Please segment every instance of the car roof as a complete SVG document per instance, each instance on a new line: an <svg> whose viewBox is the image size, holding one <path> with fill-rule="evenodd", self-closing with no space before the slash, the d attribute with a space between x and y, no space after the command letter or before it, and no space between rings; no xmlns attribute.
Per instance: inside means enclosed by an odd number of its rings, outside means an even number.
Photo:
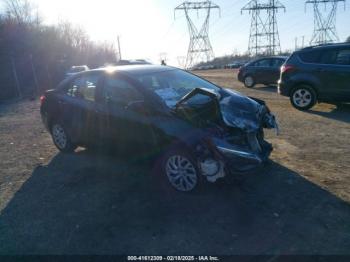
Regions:
<svg viewBox="0 0 350 262"><path fill-rule="evenodd" d="M267 57L262 57L255 60L256 61L263 59L270 59L274 58L281 59L286 59L289 57L287 56L265 56Z"/></svg>
<svg viewBox="0 0 350 262"><path fill-rule="evenodd" d="M332 43L328 44L324 44L313 46L306 47L298 51L304 52L303 51L317 50L324 49L329 49L341 47L350 47L350 43Z"/></svg>
<svg viewBox="0 0 350 262"><path fill-rule="evenodd" d="M288 58L288 56L265 56L267 57L262 57L254 59L248 62L247 65L249 65L255 62L265 59L280 59L287 60Z"/></svg>
<svg viewBox="0 0 350 262"><path fill-rule="evenodd" d="M135 75L150 74L179 69L174 67L169 66L153 65L146 64L144 65L129 65L113 66L95 69L86 72L96 71L105 72L111 73L120 72L131 75Z"/></svg>

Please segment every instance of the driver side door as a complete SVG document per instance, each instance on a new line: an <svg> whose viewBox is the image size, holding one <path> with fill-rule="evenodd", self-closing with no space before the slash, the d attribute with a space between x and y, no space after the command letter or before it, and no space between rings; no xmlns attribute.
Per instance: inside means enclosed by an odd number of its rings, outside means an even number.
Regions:
<svg viewBox="0 0 350 262"><path fill-rule="evenodd" d="M147 150L154 145L155 139L151 122L150 110L147 106L147 102L144 96L138 91L136 87L131 84L128 79L117 75L107 75L105 79L102 91L102 98L104 105L104 110L103 114L104 122L104 130L102 130L104 138L116 148L123 153L129 153Z"/></svg>

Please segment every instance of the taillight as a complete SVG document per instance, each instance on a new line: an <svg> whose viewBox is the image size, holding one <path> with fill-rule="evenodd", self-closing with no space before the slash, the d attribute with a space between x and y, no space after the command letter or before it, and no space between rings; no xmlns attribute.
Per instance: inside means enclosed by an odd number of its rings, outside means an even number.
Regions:
<svg viewBox="0 0 350 262"><path fill-rule="evenodd" d="M292 71L296 69L293 65L283 65L281 68L281 73L285 73L289 71Z"/></svg>
<svg viewBox="0 0 350 262"><path fill-rule="evenodd" d="M41 95L43 96L40 96L40 100L41 106L43 104L46 98L45 95Z"/></svg>

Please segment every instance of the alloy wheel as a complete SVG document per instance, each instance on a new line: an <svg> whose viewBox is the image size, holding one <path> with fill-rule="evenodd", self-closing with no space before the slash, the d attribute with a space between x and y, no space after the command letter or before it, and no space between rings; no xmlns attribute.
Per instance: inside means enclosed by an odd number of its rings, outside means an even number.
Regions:
<svg viewBox="0 0 350 262"><path fill-rule="evenodd" d="M190 160L184 156L178 155L174 155L169 157L166 163L166 174L171 185L176 189L180 191L189 191L193 190L196 186L198 181L197 173L196 169Z"/></svg>
<svg viewBox="0 0 350 262"><path fill-rule="evenodd" d="M63 127L58 124L55 124L52 128L52 136L55 143L60 149L65 149L67 145L67 137L65 132L63 128Z"/></svg>
<svg viewBox="0 0 350 262"><path fill-rule="evenodd" d="M306 89L299 89L295 91L293 95L293 101L295 104L296 105L301 108L304 108L308 106L312 103L312 95L310 91Z"/></svg>

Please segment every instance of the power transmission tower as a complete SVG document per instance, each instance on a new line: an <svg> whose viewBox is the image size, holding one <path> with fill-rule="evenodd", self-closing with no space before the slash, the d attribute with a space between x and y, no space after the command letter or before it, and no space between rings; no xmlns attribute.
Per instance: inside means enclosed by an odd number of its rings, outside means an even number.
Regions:
<svg viewBox="0 0 350 262"><path fill-rule="evenodd" d="M182 4L175 8L175 13L180 10L185 12L189 32L190 36L190 41L186 60L185 67L187 69L200 62L206 62L214 58L214 54L213 49L209 40L209 24L210 14L212 9L220 9L220 7L210 1L194 2L190 2L186 1L182 3ZM202 10L206 11L205 19L199 31L198 30L190 15L193 10L197 10L197 17L199 11Z"/></svg>
<svg viewBox="0 0 350 262"><path fill-rule="evenodd" d="M336 21L337 7L339 2L343 2L345 7L345 0L308 0L304 3L313 5L314 17L314 29L312 37L309 45L315 45L331 43L340 41L336 31ZM323 4L326 12L324 13L320 10L321 6L319 6ZM331 8L327 10L327 7L330 5Z"/></svg>
<svg viewBox="0 0 350 262"><path fill-rule="evenodd" d="M274 55L281 52L280 42L278 29L277 22L277 13L279 9L283 9L285 12L285 6L277 0L270 0L266 3L261 3L257 0L252 0L240 10L242 11L240 12L247 11L251 14L251 25L249 41L248 51L251 56L256 56L261 54L266 55ZM267 17L262 15L262 12L267 13Z"/></svg>

